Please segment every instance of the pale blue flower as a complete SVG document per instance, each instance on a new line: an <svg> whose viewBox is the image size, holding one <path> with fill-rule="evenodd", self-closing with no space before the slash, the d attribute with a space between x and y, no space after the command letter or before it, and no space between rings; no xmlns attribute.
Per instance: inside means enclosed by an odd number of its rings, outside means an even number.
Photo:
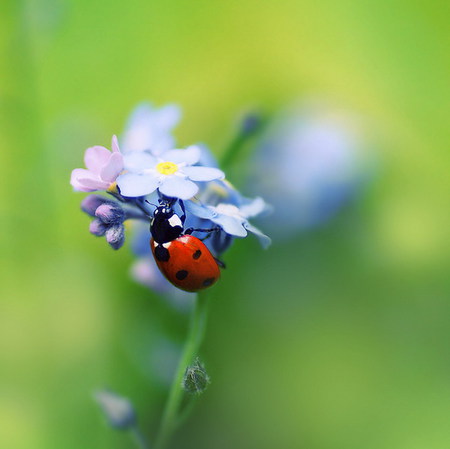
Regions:
<svg viewBox="0 0 450 449"><path fill-rule="evenodd" d="M111 391L106 390L102 390L95 393L94 397L101 408L106 418L111 426L118 429L128 429L136 425L137 420L134 408L130 400Z"/></svg>
<svg viewBox="0 0 450 449"><path fill-rule="evenodd" d="M241 204L233 204L229 202L220 202L214 206L208 204L198 203L192 201L186 202L186 210L190 213L201 219L207 220L221 227L226 234L233 237L246 237L249 232L255 235L259 240L262 246L266 248L270 245L271 239L248 221L248 219L260 215L268 210L268 207L262 198L256 198L252 200L248 200L241 197L242 201Z"/></svg>
<svg viewBox="0 0 450 449"><path fill-rule="evenodd" d="M148 257L142 257L135 260L132 265L130 271L131 276L135 281L161 295L164 295L173 306L181 310L190 305L196 294L183 291L174 286L166 279L157 266L153 256L149 255ZM149 246L149 241L147 238L147 246Z"/></svg>
<svg viewBox="0 0 450 449"><path fill-rule="evenodd" d="M287 238L302 229L313 227L325 222L337 213L356 193L367 178L367 146L359 137L360 128L356 119L348 115L338 114L318 106L287 111L275 121L262 140L251 162L251 176L248 186L253 192L261 194L274 206L274 216L264 224L280 238Z"/></svg>
<svg viewBox="0 0 450 449"><path fill-rule="evenodd" d="M177 105L169 104L158 109L153 107L151 103L144 102L137 106L133 111L129 118L124 132L121 138L121 144L122 152L139 151L151 150L153 154L157 155L174 147L175 143L172 130L179 122L181 115L180 109Z"/></svg>
<svg viewBox="0 0 450 449"><path fill-rule="evenodd" d="M199 187L195 182L205 182L224 178L224 173L219 169L212 167L194 166L199 162L201 155L201 149L195 145L184 149L176 149L167 151L157 156L148 151L140 152L134 151L124 155L124 165L127 173L121 175L116 179L121 195L125 197L138 197L148 195L158 189L160 193L168 197L177 198L187 200L198 193Z"/></svg>

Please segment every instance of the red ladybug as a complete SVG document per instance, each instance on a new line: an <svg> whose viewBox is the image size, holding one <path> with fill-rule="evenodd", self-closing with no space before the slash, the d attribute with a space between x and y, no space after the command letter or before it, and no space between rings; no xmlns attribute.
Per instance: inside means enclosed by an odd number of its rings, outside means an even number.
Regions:
<svg viewBox="0 0 450 449"><path fill-rule="evenodd" d="M170 282L180 289L190 292L195 292L211 286L219 279L220 275L219 261L217 261L203 242L190 234L195 231L211 232L219 229L195 229L191 228L184 230L184 224L186 217L183 204L180 199L180 205L184 214L180 216L175 213L172 207L173 202L163 199L159 199L160 204L155 210L150 227L152 237L150 241L151 249L159 269Z"/></svg>

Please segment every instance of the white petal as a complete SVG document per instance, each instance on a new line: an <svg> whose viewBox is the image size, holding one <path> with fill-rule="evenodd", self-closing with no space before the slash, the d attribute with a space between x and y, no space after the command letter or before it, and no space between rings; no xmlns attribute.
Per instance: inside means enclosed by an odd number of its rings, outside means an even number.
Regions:
<svg viewBox="0 0 450 449"><path fill-rule="evenodd" d="M190 166L182 168L182 172L186 174L191 180L196 181L211 181L217 179L223 179L225 176L223 172L217 168L196 166Z"/></svg>
<svg viewBox="0 0 450 449"><path fill-rule="evenodd" d="M130 118L127 123L125 132L121 141L124 152L151 150L155 154L159 154L174 147L174 140L170 133L171 129L178 123L181 114L179 108L175 105L167 105L159 109L154 108L150 103L142 103L133 110Z"/></svg>
<svg viewBox="0 0 450 449"><path fill-rule="evenodd" d="M161 130L168 131L172 129L179 121L181 117L181 110L177 105L173 104L167 104L159 109L154 111L154 115L153 119L156 128Z"/></svg>
<svg viewBox="0 0 450 449"><path fill-rule="evenodd" d="M197 185L191 181L180 177L172 175L173 176L168 176L163 179L159 188L160 192L169 197L182 199L186 200L191 198L197 193L199 189Z"/></svg>
<svg viewBox="0 0 450 449"><path fill-rule="evenodd" d="M217 216L217 214L210 208L209 207L198 204L192 201L187 201L184 203L187 211L191 214L199 218L204 219L210 219L215 216Z"/></svg>
<svg viewBox="0 0 450 449"><path fill-rule="evenodd" d="M124 156L124 168L129 171L135 173L141 173L143 170L155 167L157 160L150 153L143 151L131 151Z"/></svg>
<svg viewBox="0 0 450 449"><path fill-rule="evenodd" d="M243 219L223 214L219 214L217 217L211 218L211 222L212 221L217 224L228 234L238 237L244 237L247 235L247 231L243 226Z"/></svg>
<svg viewBox="0 0 450 449"><path fill-rule="evenodd" d="M247 222L246 223L245 221L244 226L247 230L251 232L257 237L264 249L267 249L270 245L272 241L271 240L268 236L262 233L259 229Z"/></svg>
<svg viewBox="0 0 450 449"><path fill-rule="evenodd" d="M161 154L160 156L164 161L168 161L173 162L177 164L185 162L188 165L192 165L198 162L200 158L201 150L196 146L191 146L186 149L176 149L167 151Z"/></svg>
<svg viewBox="0 0 450 449"><path fill-rule="evenodd" d="M157 189L158 185L158 180L154 176L146 174L147 175L141 175L133 173L125 173L127 174L120 175L117 179L117 184L120 190L121 195L128 197L137 197L146 195L151 193Z"/></svg>
<svg viewBox="0 0 450 449"><path fill-rule="evenodd" d="M259 215L263 212L270 210L269 206L265 203L263 199L258 197L252 200L251 200L246 204L241 205L239 209L242 216L247 217L253 217Z"/></svg>

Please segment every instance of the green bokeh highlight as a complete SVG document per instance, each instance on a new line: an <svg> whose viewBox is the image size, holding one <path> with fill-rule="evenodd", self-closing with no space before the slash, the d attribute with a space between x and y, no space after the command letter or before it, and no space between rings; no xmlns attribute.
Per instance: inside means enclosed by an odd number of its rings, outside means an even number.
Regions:
<svg viewBox="0 0 450 449"><path fill-rule="evenodd" d="M82 194L74 194L68 182L71 169L80 166L84 149L94 144L109 145L112 133L121 133L125 119L136 103L147 98L158 105L177 101L185 116L176 134L182 146L202 139L219 155L229 141L237 114L254 105L269 114L292 101L316 95L366 118L371 140L377 142L380 170L370 190L322 229L307 232L264 253L253 240L237 242L226 258L228 268L216 289L202 358L213 381L193 416L179 432L173 448L438 449L450 447L449 266L448 174L450 130L448 3L437 1L287 1L112 1L6 0L1 4L0 25L1 208L0 397L0 447L19 449L133 448L132 440L107 428L90 396L97 387L108 386L134 400L144 433L153 436L167 389L151 368L151 351L164 343L176 349L185 336L187 317L129 279L128 269L133 259L128 248L115 252L87 233L88 219L78 210Z"/></svg>

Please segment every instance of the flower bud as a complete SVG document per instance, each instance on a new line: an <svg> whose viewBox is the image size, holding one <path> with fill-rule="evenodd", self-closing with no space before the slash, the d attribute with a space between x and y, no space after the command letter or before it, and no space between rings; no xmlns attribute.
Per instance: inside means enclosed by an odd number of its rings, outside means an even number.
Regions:
<svg viewBox="0 0 450 449"><path fill-rule="evenodd" d="M81 203L81 207L82 211L92 216L95 216L95 213L98 207L106 203L113 203L106 198L100 195L98 195L92 194L94 195L90 195L83 199Z"/></svg>
<svg viewBox="0 0 450 449"><path fill-rule="evenodd" d="M103 236L105 233L107 229L107 225L100 220L101 219L96 218L90 223L89 228L90 233L97 236Z"/></svg>
<svg viewBox="0 0 450 449"><path fill-rule="evenodd" d="M101 205L97 208L95 212L95 216L99 218L100 220L106 224L121 223L123 222L125 217L125 213L121 206L116 203L109 202L111 203L106 203Z"/></svg>
<svg viewBox="0 0 450 449"><path fill-rule="evenodd" d="M116 250L120 248L123 244L125 239L125 230L123 224L117 224L119 225L114 225L108 228L105 233L106 239L109 244L112 248Z"/></svg>
<svg viewBox="0 0 450 449"><path fill-rule="evenodd" d="M108 422L112 427L123 430L128 429L136 425L137 422L136 415L133 405L128 399L106 390L95 392L94 398L101 408Z"/></svg>
<svg viewBox="0 0 450 449"><path fill-rule="evenodd" d="M191 394L201 394L207 387L210 382L210 379L204 367L200 362L199 358L197 357L192 365L188 366L186 369L183 380L183 389L187 392Z"/></svg>
<svg viewBox="0 0 450 449"><path fill-rule="evenodd" d="M241 131L243 135L249 135L256 131L260 126L262 121L261 122L261 118L258 114L254 113L248 113L242 120L241 127Z"/></svg>

